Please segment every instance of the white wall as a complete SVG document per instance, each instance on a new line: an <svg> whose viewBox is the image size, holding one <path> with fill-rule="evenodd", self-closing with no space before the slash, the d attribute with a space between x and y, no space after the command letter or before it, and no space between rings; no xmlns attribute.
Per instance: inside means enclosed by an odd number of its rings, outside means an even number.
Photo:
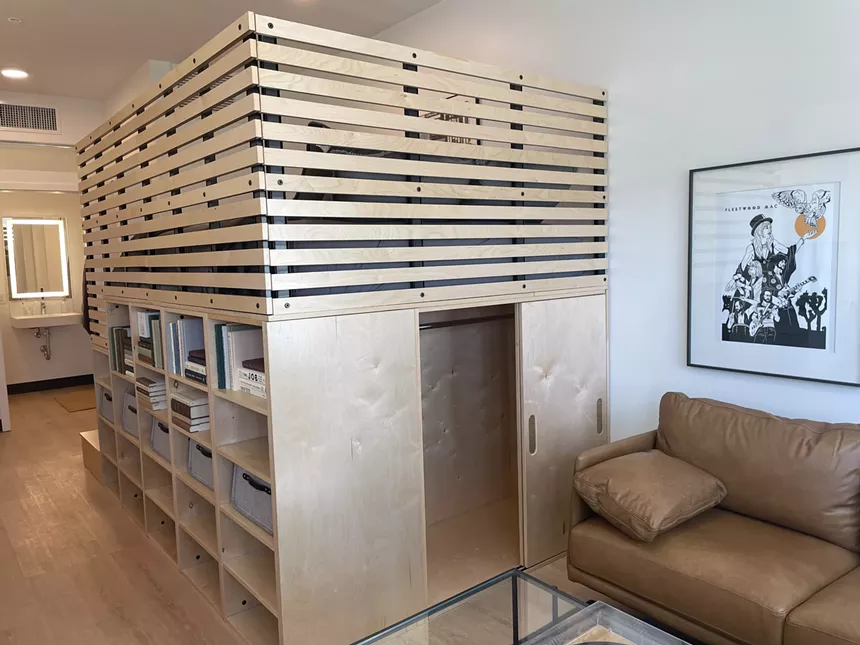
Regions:
<svg viewBox="0 0 860 645"><path fill-rule="evenodd" d="M25 173L31 186L39 186L43 178L69 174L74 176L76 157L73 149L0 143L0 217L63 217L66 222L70 279L72 298L66 304L66 311L81 311L82 274L84 257L83 252L80 199L77 192L58 193L32 190L9 190L9 178ZM39 349L43 341L34 337L31 330L11 328L10 310L22 311L21 301L10 303L5 259L0 259L0 337L2 341L7 383L12 384L44 380L91 373L92 353L88 335L80 325L52 328L52 359L46 362ZM49 301L50 312L60 305L57 301ZM76 180L64 188L76 192Z"/></svg>
<svg viewBox="0 0 860 645"><path fill-rule="evenodd" d="M614 440L656 428L658 399L664 391L673 390L735 402L787 415L838 421L860 421L860 389L685 367L687 191L688 169L698 167L860 145L860 92L856 27L860 22L860 3L850 0L726 0L708 3L685 0L448 0L378 35L380 39L601 86L609 89L609 156L611 419Z"/></svg>
<svg viewBox="0 0 860 645"><path fill-rule="evenodd" d="M148 60L118 88L104 102L104 112L102 121L107 120L159 80L176 65L171 62Z"/></svg>
<svg viewBox="0 0 860 645"><path fill-rule="evenodd" d="M102 123L104 106L101 102L67 97L7 92L0 92L0 102L57 108L59 133L41 133L0 129L0 141L27 142L51 145L73 145ZM77 170L73 166L72 171Z"/></svg>

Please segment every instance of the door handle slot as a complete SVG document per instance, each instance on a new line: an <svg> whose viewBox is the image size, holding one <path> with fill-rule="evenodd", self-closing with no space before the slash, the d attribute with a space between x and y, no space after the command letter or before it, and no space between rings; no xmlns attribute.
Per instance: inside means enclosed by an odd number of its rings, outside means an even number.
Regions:
<svg viewBox="0 0 860 645"><path fill-rule="evenodd" d="M536 452L536 426L535 415L530 415L528 422L528 450L530 455L534 455Z"/></svg>
<svg viewBox="0 0 860 645"><path fill-rule="evenodd" d="M604 430L603 427L603 399L598 397L596 404L597 435L602 435Z"/></svg>

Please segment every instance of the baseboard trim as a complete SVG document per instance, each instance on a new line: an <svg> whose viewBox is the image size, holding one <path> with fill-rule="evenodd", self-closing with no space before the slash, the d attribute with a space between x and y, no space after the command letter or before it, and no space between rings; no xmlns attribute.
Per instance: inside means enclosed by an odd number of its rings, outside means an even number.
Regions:
<svg viewBox="0 0 860 645"><path fill-rule="evenodd" d="M75 376L22 383L11 384L7 385L7 391L9 395L21 394L25 393L57 389L93 384L93 374L86 374Z"/></svg>

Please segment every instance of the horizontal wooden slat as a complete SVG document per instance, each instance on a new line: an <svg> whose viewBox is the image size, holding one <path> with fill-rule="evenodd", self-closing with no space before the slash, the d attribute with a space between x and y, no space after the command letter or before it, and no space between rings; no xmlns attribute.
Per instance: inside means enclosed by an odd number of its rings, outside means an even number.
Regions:
<svg viewBox="0 0 860 645"><path fill-rule="evenodd" d="M382 307L392 308L425 305L430 302L450 301L509 296L514 301L528 299L532 295L547 291L607 287L607 276L589 276L534 280L522 282L505 282L443 287L430 287L383 291L296 297L275 299L273 303L274 313L299 316L308 315L325 315L330 312L341 312Z"/></svg>
<svg viewBox="0 0 860 645"><path fill-rule="evenodd" d="M262 34L369 56L477 77L598 100L606 100L606 90L549 78L536 74L509 70L496 66L445 56L427 51L348 34L265 16L257 14L256 31Z"/></svg>
<svg viewBox="0 0 860 645"><path fill-rule="evenodd" d="M256 54L256 42L251 40L241 44L182 85L177 87L160 101L141 113L123 123L119 128L104 136L100 142L88 148L79 154L78 163L83 164L99 153L104 152L125 140L134 140L141 130L202 90L207 88L255 58Z"/></svg>
<svg viewBox="0 0 860 645"><path fill-rule="evenodd" d="M285 225L268 225L269 240L294 241L390 240L447 239L530 238L577 237L597 237L606 236L608 228L604 225L586 225L582 226L570 225L482 225L478 226L460 225L308 225L289 224Z"/></svg>
<svg viewBox="0 0 860 645"><path fill-rule="evenodd" d="M270 250L270 261L273 266L296 266L350 264L463 260L550 256L559 255L605 254L607 250L607 242L572 242L568 243L524 244L495 244L405 247L339 248Z"/></svg>
<svg viewBox="0 0 860 645"><path fill-rule="evenodd" d="M148 145L144 150L140 150L109 166L100 171L89 174L80 184L80 190L88 190L120 174L166 154L172 150L188 144L193 141L211 133L251 114L259 111L258 95L253 94L238 99L230 105L195 123L190 123L176 132L173 136L161 138ZM123 178L145 178L144 174L131 171ZM97 198L96 190L91 190L86 196L90 199Z"/></svg>
<svg viewBox="0 0 860 645"><path fill-rule="evenodd" d="M382 65L283 45L260 42L258 46L258 59L265 61L318 71L322 71L377 82L383 82L458 95L591 117L606 118L607 110L605 106L583 101L568 100L542 94L514 90L486 83L472 81L465 77L456 78L427 72L422 69L418 73L389 65Z"/></svg>
<svg viewBox="0 0 860 645"><path fill-rule="evenodd" d="M213 229L123 241L113 241L100 247L100 253L118 253L180 247L265 240L267 225L263 224L250 224L239 226Z"/></svg>
<svg viewBox="0 0 860 645"><path fill-rule="evenodd" d="M252 289L265 290L271 288L270 274L264 273L222 273L188 272L173 273L160 271L156 272L120 272L111 272L105 282L115 282L160 285L220 288Z"/></svg>
<svg viewBox="0 0 860 645"><path fill-rule="evenodd" d="M247 68L220 85L185 105L177 108L174 112L155 121L140 133L123 141L120 145L110 150L110 156L91 160L88 164L79 170L79 176L83 179L112 161L136 151L163 136L172 130L176 130L197 117L256 85L257 68Z"/></svg>
<svg viewBox="0 0 860 645"><path fill-rule="evenodd" d="M262 165L263 159L262 146L256 146L225 155L211 163L202 165L176 174L172 176L166 175L154 180L148 185L129 190L125 193L112 196L100 202L96 202L83 208L83 215L92 215L124 205L132 204L147 198L166 194L174 190L201 183L206 180L245 169L250 170L254 166Z"/></svg>
<svg viewBox="0 0 860 645"><path fill-rule="evenodd" d="M389 284L407 282L432 281L511 276L520 275L570 272L605 269L607 263L606 259L573 259L567 260L438 266L308 272L280 274L272 276L272 289L279 290Z"/></svg>
<svg viewBox="0 0 860 645"><path fill-rule="evenodd" d="M602 157L510 148L497 145L477 145L390 135L321 128L271 122L264 122L262 126L264 139L276 141L335 146L346 148L448 157L469 160L555 166L560 167L604 169L608 167L607 159Z"/></svg>
<svg viewBox="0 0 860 645"><path fill-rule="evenodd" d="M174 155L162 157L144 167L127 173L120 179L116 179L81 196L82 205L90 202L134 185L204 159L211 155L221 154L229 149L262 137L262 129L259 121L255 120L238 126L227 132L205 141L184 147ZM176 146L175 137L170 137L163 142Z"/></svg>
<svg viewBox="0 0 860 645"><path fill-rule="evenodd" d="M270 199L268 203L268 213L273 216L280 216L302 218L404 219L509 220L603 220L607 218L608 209L600 208L489 206L472 206L429 204L392 204L386 203L315 201L306 200Z"/></svg>
<svg viewBox="0 0 860 645"><path fill-rule="evenodd" d="M108 344L107 339L103 338L93 335L92 334L90 339L94 349L98 351L102 351L107 350Z"/></svg>
<svg viewBox="0 0 860 645"><path fill-rule="evenodd" d="M590 138L514 130L498 127L457 123L351 107L347 107L293 99L268 96L261 96L261 109L264 113L318 121L444 136L537 146L566 150L606 153L607 142Z"/></svg>
<svg viewBox="0 0 860 645"><path fill-rule="evenodd" d="M255 14L246 12L205 44L166 74L158 85L154 83L116 113L108 121L80 140L75 148L79 153L111 131L117 125L124 121L159 97L165 89L170 88L201 66L255 29Z"/></svg>
<svg viewBox="0 0 860 645"><path fill-rule="evenodd" d="M265 249L242 249L240 250L227 250L183 253L178 254L146 255L105 258L91 258L86 260L85 266L104 268L142 267L154 268L224 266L265 266L269 264L269 251Z"/></svg>
<svg viewBox="0 0 860 645"><path fill-rule="evenodd" d="M257 198L238 201L209 208L201 208L177 214L165 214L154 218L148 221L141 221L128 224L124 226L112 225L105 229L92 230L84 235L84 242L91 242L123 236L131 236L193 226L208 223L212 223L261 215L266 213L266 199Z"/></svg>
<svg viewBox="0 0 860 645"><path fill-rule="evenodd" d="M228 311L250 313L271 314L271 299L220 294L206 294L187 292L180 292L169 290L145 289L137 287L105 287L105 295L107 299L120 298L131 298L151 302L154 307L158 304L197 307L204 307L208 309L220 309Z"/></svg>
<svg viewBox="0 0 860 645"><path fill-rule="evenodd" d="M598 191L501 187L493 186L478 186L462 184L355 179L270 174L266 176L267 190L303 193L378 196L489 200L528 201L559 203L605 203L607 194Z"/></svg>
<svg viewBox="0 0 860 645"><path fill-rule="evenodd" d="M194 206L212 201L263 190L264 184L264 178L262 173L250 173L245 176L241 176L209 186L185 192L179 195L159 198L138 207L110 212L98 216L93 228L140 217L165 212L174 209Z"/></svg>
<svg viewBox="0 0 860 645"><path fill-rule="evenodd" d="M504 168L481 165L408 160L289 150L269 149L265 151L265 165L369 173L404 175L416 177L451 178L465 181L472 179L508 182L541 183L586 186L606 186L608 177L603 174L596 174L529 169Z"/></svg>
<svg viewBox="0 0 860 645"><path fill-rule="evenodd" d="M580 133L594 135L604 135L608 132L605 123L538 113L434 97L426 95L407 93L352 83L266 69L260 69L259 85L269 88L321 97L392 107L460 116L509 124L513 123L543 128L549 128L571 133Z"/></svg>

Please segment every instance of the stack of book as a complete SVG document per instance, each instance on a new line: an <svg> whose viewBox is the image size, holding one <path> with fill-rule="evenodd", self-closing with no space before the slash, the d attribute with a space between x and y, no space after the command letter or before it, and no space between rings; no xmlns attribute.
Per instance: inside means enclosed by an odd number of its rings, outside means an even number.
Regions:
<svg viewBox="0 0 860 645"><path fill-rule="evenodd" d="M242 365L237 369L238 382L237 380L238 387L234 388L240 391L249 393L262 398L266 398L266 377L265 372L264 359L261 357L242 361Z"/></svg>
<svg viewBox="0 0 860 645"><path fill-rule="evenodd" d="M136 389L141 401L145 407L154 410L166 410L166 387L164 379L155 380L145 377L138 377L136 380Z"/></svg>
<svg viewBox="0 0 860 645"><path fill-rule="evenodd" d="M141 311L137 313L138 334L137 361L151 365L157 368L163 368L163 355L162 340L160 320L160 313L156 312Z"/></svg>
<svg viewBox="0 0 860 645"><path fill-rule="evenodd" d="M205 351L202 349L196 349L188 352L187 358L184 364L184 375L188 378L205 385L207 383L206 372L206 362Z"/></svg>
<svg viewBox="0 0 860 645"><path fill-rule="evenodd" d="M206 379L203 322L201 318L189 317L184 317L167 325L167 352L168 368L171 373L188 377L205 384ZM188 376L191 372L195 376ZM189 369L189 364L193 366Z"/></svg>
<svg viewBox="0 0 860 645"><path fill-rule="evenodd" d="M130 376L134 377L134 371L132 343L130 327L115 327L111 328L110 341L110 352L111 370Z"/></svg>
<svg viewBox="0 0 860 645"><path fill-rule="evenodd" d="M217 388L246 392L266 399L266 380L263 353L262 331L260 327L238 324L217 324L214 328L217 362Z"/></svg>
<svg viewBox="0 0 860 645"><path fill-rule="evenodd" d="M210 429L208 397L202 393L195 392L189 394L177 393L172 394L170 403L172 412L171 419L172 423L186 432L193 432L206 431Z"/></svg>

